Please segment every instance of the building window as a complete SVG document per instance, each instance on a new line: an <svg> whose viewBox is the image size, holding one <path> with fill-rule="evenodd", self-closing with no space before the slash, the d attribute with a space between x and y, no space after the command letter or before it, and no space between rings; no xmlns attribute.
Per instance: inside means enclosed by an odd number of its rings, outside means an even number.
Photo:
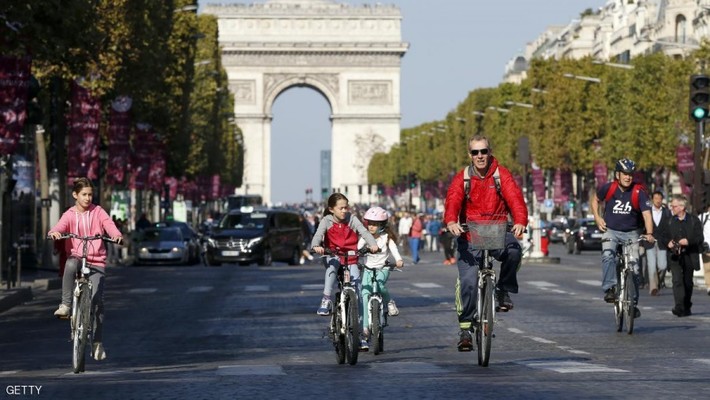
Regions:
<svg viewBox="0 0 710 400"><path fill-rule="evenodd" d="M679 15L676 17L675 30L675 41L679 43L686 43L687 39L687 23L686 19L683 15Z"/></svg>

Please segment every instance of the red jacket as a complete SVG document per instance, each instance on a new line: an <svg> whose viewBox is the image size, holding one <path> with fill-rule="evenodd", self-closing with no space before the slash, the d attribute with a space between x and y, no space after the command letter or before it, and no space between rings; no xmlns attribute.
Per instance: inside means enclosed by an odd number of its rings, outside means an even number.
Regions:
<svg viewBox="0 0 710 400"><path fill-rule="evenodd" d="M466 223L458 220L463 208L467 220L506 220L508 215L511 214L514 224L528 225L528 211L521 190L508 169L498 164L496 158L491 156L491 164L485 177L481 179L476 176L471 176L470 185L469 200L465 205L463 170L459 171L454 177L448 189L445 202L444 224L455 222ZM501 198L496 189L495 181L493 177L496 168L498 168L500 179Z"/></svg>

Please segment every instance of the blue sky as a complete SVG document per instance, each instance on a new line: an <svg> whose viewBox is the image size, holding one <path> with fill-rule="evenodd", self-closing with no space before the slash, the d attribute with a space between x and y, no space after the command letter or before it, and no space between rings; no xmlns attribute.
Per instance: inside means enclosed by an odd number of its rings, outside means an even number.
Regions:
<svg viewBox="0 0 710 400"><path fill-rule="evenodd" d="M442 119L466 98L467 94L476 88L497 86L501 82L506 63L515 56L522 53L526 44L535 39L551 25L564 25L577 18L587 8L597 9L605 4L604 0L385 0L379 3L397 5L402 13L402 38L411 46L402 61L401 82L401 100L402 128L410 128L429 121ZM330 108L325 99L313 90L305 88L292 88L280 95L273 107L272 144L272 201L290 203L304 201L306 188L312 188L315 194L320 193L320 150L330 149ZM211 1L199 0L203 3L262 3L265 1ZM357 5L376 2L359 0L340 0L336 2Z"/></svg>

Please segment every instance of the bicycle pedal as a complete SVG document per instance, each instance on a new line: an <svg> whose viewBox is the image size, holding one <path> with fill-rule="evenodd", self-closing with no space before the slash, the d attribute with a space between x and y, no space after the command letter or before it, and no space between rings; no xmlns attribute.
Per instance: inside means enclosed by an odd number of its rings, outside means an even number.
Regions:
<svg viewBox="0 0 710 400"><path fill-rule="evenodd" d="M64 316L56 316L57 319L64 320L69 320L70 318L70 316L68 315Z"/></svg>

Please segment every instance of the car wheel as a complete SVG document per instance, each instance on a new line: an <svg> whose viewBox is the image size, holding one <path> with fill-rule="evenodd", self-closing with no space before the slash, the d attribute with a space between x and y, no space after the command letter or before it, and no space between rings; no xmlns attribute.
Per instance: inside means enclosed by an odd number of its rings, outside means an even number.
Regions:
<svg viewBox="0 0 710 400"><path fill-rule="evenodd" d="M272 256L271 249L267 248L265 248L263 252L263 255L261 261L261 265L266 266L271 266L273 259L272 261Z"/></svg>
<svg viewBox="0 0 710 400"><path fill-rule="evenodd" d="M291 257L288 262L289 265L299 265L300 263L301 252L299 248L300 247L297 247L293 249L293 251Z"/></svg>

